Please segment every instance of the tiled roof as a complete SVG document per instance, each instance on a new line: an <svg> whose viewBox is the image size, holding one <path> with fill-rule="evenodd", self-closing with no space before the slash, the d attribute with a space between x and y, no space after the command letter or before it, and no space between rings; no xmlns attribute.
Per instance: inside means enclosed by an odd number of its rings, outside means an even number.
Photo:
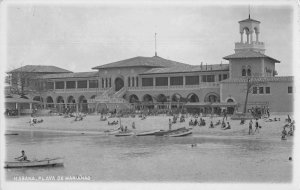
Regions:
<svg viewBox="0 0 300 190"><path fill-rule="evenodd" d="M279 76L275 77L254 77L250 80L252 81L259 82L281 82L279 81L284 82L292 82L294 81L294 77L292 76ZM221 83L243 83L247 82L247 78L246 77L240 78L232 78L221 81Z"/></svg>
<svg viewBox="0 0 300 190"><path fill-rule="evenodd" d="M227 60L233 59L248 58L266 58L270 59L275 62L279 63L281 62L273 58L259 52L258 52L251 50L246 50L244 51L238 52L231 55L229 55L225 57L222 57Z"/></svg>
<svg viewBox="0 0 300 190"><path fill-rule="evenodd" d="M241 22L248 22L249 21L256 22L260 23L261 22L250 18L245 19L238 22L240 23Z"/></svg>
<svg viewBox="0 0 300 190"><path fill-rule="evenodd" d="M38 77L39 78L46 79L50 79L67 78L85 78L94 77L98 76L98 72L77 72L75 73L70 73L54 74L49 74Z"/></svg>
<svg viewBox="0 0 300 190"><path fill-rule="evenodd" d="M228 71L229 69L229 65L227 64L215 64L213 65L204 65L203 64L202 69L200 65L195 66L193 65L188 65L179 67L161 68L154 68L147 71L140 75L153 74L173 73L177 73L196 72L200 72L219 71Z"/></svg>
<svg viewBox="0 0 300 190"><path fill-rule="evenodd" d="M71 73L71 71L67 70L54 66L37 65L28 65L21 67L8 72L9 73L19 72L23 72L40 73Z"/></svg>
<svg viewBox="0 0 300 190"><path fill-rule="evenodd" d="M102 69L111 68L130 67L137 67L141 66L146 67L175 67L180 66L187 65L189 64L186 64L170 60L165 59L158 56L148 57L143 57L139 56L137 57L136 57L119 61L111 63L106 64L92 68L93 69Z"/></svg>

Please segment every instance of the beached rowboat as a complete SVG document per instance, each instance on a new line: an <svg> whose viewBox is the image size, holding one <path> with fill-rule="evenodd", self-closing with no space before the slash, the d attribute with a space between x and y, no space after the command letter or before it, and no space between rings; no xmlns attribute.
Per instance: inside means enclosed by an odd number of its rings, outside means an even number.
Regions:
<svg viewBox="0 0 300 190"><path fill-rule="evenodd" d="M19 161L9 162L5 162L5 168L15 168L32 167L38 167L55 166L62 166L63 164L63 158L55 158L49 159L51 158L46 158L42 160L24 161Z"/></svg>
<svg viewBox="0 0 300 190"><path fill-rule="evenodd" d="M155 135L155 133L160 131L162 130L153 130L151 131L145 131L137 134L136 136L144 136Z"/></svg>
<svg viewBox="0 0 300 190"><path fill-rule="evenodd" d="M181 128L176 129L172 130L170 130L164 131L166 130L161 130L157 132L154 133L155 136L164 136L170 134L174 132L185 130L187 129L184 127Z"/></svg>
<svg viewBox="0 0 300 190"><path fill-rule="evenodd" d="M185 131L181 131L174 133L169 134L168 136L173 137L181 137L186 136L192 134L192 130L189 130Z"/></svg>
<svg viewBox="0 0 300 190"><path fill-rule="evenodd" d="M131 136L135 134L132 132L120 132L117 134L115 134L116 137L129 136Z"/></svg>

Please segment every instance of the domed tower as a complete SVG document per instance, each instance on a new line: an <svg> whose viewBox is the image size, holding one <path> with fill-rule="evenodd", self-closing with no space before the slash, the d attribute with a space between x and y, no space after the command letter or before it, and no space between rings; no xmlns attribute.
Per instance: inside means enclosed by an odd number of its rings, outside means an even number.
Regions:
<svg viewBox="0 0 300 190"><path fill-rule="evenodd" d="M230 78L249 77L253 76L258 77L272 77L278 74L275 68L275 63L279 63L280 61L266 55L265 54L265 48L264 43L259 41L260 27L260 22L251 18L249 13L249 17L247 19L239 21L239 30L241 37L240 42L235 42L235 54L230 55L223 58L229 61L229 74Z"/></svg>
<svg viewBox="0 0 300 190"><path fill-rule="evenodd" d="M259 41L260 27L260 22L256 20L252 19L251 18L249 13L249 17L247 19L239 21L239 27L241 38L240 42L235 43L235 51L236 53L244 50L251 50L263 53L265 52L265 48L264 43ZM244 34L246 38L245 40L244 38Z"/></svg>

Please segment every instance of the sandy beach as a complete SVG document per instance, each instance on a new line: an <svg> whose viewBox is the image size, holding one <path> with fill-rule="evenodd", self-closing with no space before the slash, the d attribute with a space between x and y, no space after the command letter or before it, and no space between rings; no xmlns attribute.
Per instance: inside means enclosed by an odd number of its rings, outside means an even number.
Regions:
<svg viewBox="0 0 300 190"><path fill-rule="evenodd" d="M6 128L8 134L11 131L41 131L73 133L98 134L103 134L105 130L114 129L118 128L120 125L108 125L108 122L116 121L120 122L120 118L108 118L108 121L100 121L100 115L88 115L81 121L74 121L75 117L69 118L65 118L62 116L50 116L38 117L44 119L43 123L36 124L33 126L29 125L30 116L25 116L17 118L6 118ZM222 121L222 117L217 117L213 118L207 117L203 117L206 122L206 126L199 126L193 127L193 135L200 135L222 137L251 138L256 139L256 138L265 139L280 139L283 126L287 123L285 120L288 115L273 115L269 118L280 118L280 121L272 122L267 122L263 119L259 119L259 123L262 127L259 131L252 135L248 135L248 126L249 120L246 120L244 125L240 125L240 120L231 120L229 116L227 120L230 124L232 129L226 130L222 130L220 124L214 128L208 128L211 121L215 124L218 120ZM137 117L133 118L121 118L121 124L131 130L132 122L135 122L136 129L132 129L136 133L144 131L157 129L168 130L168 123L170 116L165 116L161 115L159 116L149 116L144 121ZM183 127L190 127L188 124L191 118L186 118L185 122L182 123L178 122L172 125L172 129ZM253 125L253 131L255 130L254 123Z"/></svg>

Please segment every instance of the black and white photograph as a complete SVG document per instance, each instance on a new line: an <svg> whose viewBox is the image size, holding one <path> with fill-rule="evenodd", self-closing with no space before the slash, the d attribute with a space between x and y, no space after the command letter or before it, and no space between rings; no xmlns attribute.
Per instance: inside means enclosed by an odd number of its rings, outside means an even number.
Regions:
<svg viewBox="0 0 300 190"><path fill-rule="evenodd" d="M294 0L264 1L207 1L145 1L16 1L4 0L0 2L1 118L1 189L123 189L245 189L300 189L299 176L299 156L296 151L299 146L298 132L295 128L298 122L297 84L299 80L299 1Z"/></svg>

